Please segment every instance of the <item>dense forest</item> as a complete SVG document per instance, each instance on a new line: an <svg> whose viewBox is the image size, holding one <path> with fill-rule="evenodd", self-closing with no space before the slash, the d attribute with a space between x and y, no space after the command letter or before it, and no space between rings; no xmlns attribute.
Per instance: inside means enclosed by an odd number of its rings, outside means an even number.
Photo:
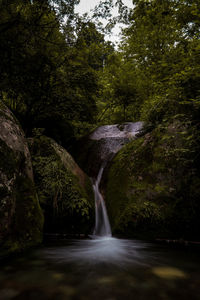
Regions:
<svg viewBox="0 0 200 300"><path fill-rule="evenodd" d="M67 155L57 163L58 153L64 153L63 147L72 154L87 174L87 170L77 155L76 142L100 125L144 121L143 131L137 141L126 146L114 159L110 169L106 175L107 181L102 187L106 199L112 227L118 233L126 232L131 235L137 227L144 232L151 231L151 234L166 237L170 234L178 237L198 239L200 205L199 201L200 179L200 139L199 135L200 123L200 6L199 0L133 0L133 9L128 9L121 0L116 1L108 0L100 2L91 15L80 16L74 11L80 0L9 0L0 0L0 91L1 105L5 105L18 120L29 142L37 191L41 207L50 197L55 210L61 205L62 209L73 212L67 222L69 226L74 218L74 211L87 219L93 214L90 186L83 192L83 178L76 190L73 185L74 176L61 167L61 161L67 161ZM106 39L107 34L117 22L125 24L118 47ZM65 206L56 202L63 197L72 201ZM114 18L111 13L114 6L118 7L118 16ZM82 174L74 163L68 158L76 173ZM24 159L20 158L15 168L21 168ZM6 225L8 214L3 209L2 215ZM102 17L107 19L107 27L103 26ZM0 187L4 196L7 185ZM2 158L6 150L2 145L1 152ZM78 221L79 228L84 228L82 223ZM52 229L51 222L45 226ZM1 171L5 165L2 159ZM61 228L65 221L59 221ZM124 177L128 179L123 186ZM0 179L6 179L3 174Z"/></svg>
<svg viewBox="0 0 200 300"><path fill-rule="evenodd" d="M27 135L31 136L34 128L44 128L46 133L53 136L62 143L68 139L81 135L85 128L93 127L103 123L143 120L155 127L162 123L164 127L170 119L178 119L185 126L191 124L189 132L185 132L186 148L192 143L193 138L197 132L199 121L199 51L199 1L176 1L134 1L134 9L127 11L122 5L121 1L117 1L121 11L120 19L128 25L123 31L122 40L117 51L110 42L105 41L103 30L98 24L98 16L107 16L112 6L112 1L104 1L91 19L78 16L74 11L74 6L80 1L1 1L1 83L0 87L1 98L18 117ZM195 145L191 146L192 151L196 151L198 137L194 137ZM65 131L66 137L61 136Z"/></svg>
<svg viewBox="0 0 200 300"><path fill-rule="evenodd" d="M79 133L83 124L94 124L97 116L97 99L101 90L99 77L102 69L102 59L107 57L114 51L110 43L104 41L104 37L96 28L95 24L74 14L74 5L80 1L1 1L1 98L15 113L19 119L26 133L30 136L34 128L45 128L45 133L52 135L62 143L62 134L66 135L65 140Z"/></svg>

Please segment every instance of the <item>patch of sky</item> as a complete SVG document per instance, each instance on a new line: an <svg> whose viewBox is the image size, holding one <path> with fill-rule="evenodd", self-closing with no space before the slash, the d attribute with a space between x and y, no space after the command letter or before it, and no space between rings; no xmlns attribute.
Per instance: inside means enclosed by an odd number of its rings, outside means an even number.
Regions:
<svg viewBox="0 0 200 300"><path fill-rule="evenodd" d="M100 3L100 0L80 0L80 2L79 4L76 8L76 12L82 15L86 13L90 14L88 15L90 16L92 15L92 11L95 7L97 5ZM121 24L117 24L113 29L111 32L111 34L105 36L105 39L110 41L117 45L119 43L121 36L121 34L120 34L122 27L123 29L125 25ZM123 0L123 4L127 6L129 8L133 8L133 5L132 0ZM114 7L112 10L112 14L113 18L117 16L118 15L118 11L117 7ZM104 19L100 19L104 26L106 26L108 21L107 21Z"/></svg>

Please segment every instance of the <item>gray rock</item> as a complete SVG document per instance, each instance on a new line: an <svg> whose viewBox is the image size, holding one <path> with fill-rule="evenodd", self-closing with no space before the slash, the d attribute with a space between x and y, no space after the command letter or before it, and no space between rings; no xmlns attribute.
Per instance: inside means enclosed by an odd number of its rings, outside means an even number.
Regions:
<svg viewBox="0 0 200 300"><path fill-rule="evenodd" d="M43 216L41 210L34 187L31 158L26 140L23 132L17 120L7 107L0 101L0 216L1 220L0 227L0 241L4 246L0 249L5 249L5 252L13 252L27 247L36 244L41 241L42 237Z"/></svg>

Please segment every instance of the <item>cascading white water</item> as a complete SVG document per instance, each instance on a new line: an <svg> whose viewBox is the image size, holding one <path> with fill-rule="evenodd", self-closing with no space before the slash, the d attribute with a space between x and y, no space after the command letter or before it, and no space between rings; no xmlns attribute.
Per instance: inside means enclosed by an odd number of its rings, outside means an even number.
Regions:
<svg viewBox="0 0 200 300"><path fill-rule="evenodd" d="M135 137L137 133L142 129L143 123L141 122L137 122L135 123L127 123L120 125L108 125L102 126L98 128L91 134L90 139L97 140L101 140L102 144L100 148L100 152L101 159L103 163L99 171L95 182L93 186L94 193L95 197L95 217L96 215L95 224L95 228L93 234L97 236L111 237L112 235L111 229L108 217L104 200L102 195L100 192L99 188L104 169L107 163L113 156L116 153L122 148L122 146Z"/></svg>
<svg viewBox="0 0 200 300"><path fill-rule="evenodd" d="M99 186L102 176L104 169L104 168L102 165L99 172L95 183L93 186L93 188L95 196L95 213L96 217L95 224L94 235L103 236L111 236L112 234L110 225L108 217L104 200L99 190Z"/></svg>
<svg viewBox="0 0 200 300"><path fill-rule="evenodd" d="M140 131L143 126L143 122L137 122L133 123L130 122L122 124L106 125L98 127L90 136L90 139L97 140L109 138L134 138L136 134Z"/></svg>

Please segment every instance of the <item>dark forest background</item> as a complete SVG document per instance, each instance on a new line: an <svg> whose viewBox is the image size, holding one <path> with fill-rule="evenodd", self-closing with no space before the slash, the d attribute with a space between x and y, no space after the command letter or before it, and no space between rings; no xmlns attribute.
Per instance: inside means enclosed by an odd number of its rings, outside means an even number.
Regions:
<svg viewBox="0 0 200 300"><path fill-rule="evenodd" d="M34 128L44 128L45 134L53 136L59 143L67 145L75 138L100 124L142 120L154 127L161 123L165 126L169 119L176 118L185 124L191 124L190 131L185 137L187 146L195 140L192 146L193 152L199 143L196 134L199 125L200 111L200 89L199 85L200 73L200 2L195 0L179 1L173 0L133 1L135 9L129 10L123 6L123 1L116 1L120 12L117 20L127 24L123 31L122 40L117 50L111 42L105 40L105 28L99 26L99 17L111 17L110 12L113 5L112 1L102 1L101 5L94 11L93 17L80 17L74 11L74 7L80 2L71 0L59 1L39 1L1 0L0 5L0 92L1 98L17 116L28 136L32 135ZM112 27L111 21L106 28Z"/></svg>

